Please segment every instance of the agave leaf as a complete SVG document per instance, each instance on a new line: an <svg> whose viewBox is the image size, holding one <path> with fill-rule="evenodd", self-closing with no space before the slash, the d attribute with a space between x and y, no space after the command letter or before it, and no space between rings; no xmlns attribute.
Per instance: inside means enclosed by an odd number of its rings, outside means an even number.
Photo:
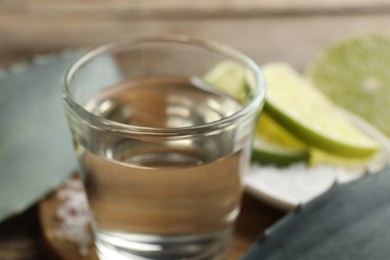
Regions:
<svg viewBox="0 0 390 260"><path fill-rule="evenodd" d="M85 52L80 50L79 51L65 52L55 55L49 55L38 57L28 63L17 64L7 73L0 73L0 221L27 208L60 184L77 168L77 161L73 150L70 132L67 125L61 97L61 78L67 67ZM78 81L82 84L97 87L91 91L97 91L101 88L114 83L122 79L122 70L118 64L116 56L101 56L96 62L84 69L83 77Z"/></svg>
<svg viewBox="0 0 390 260"><path fill-rule="evenodd" d="M268 230L265 233L247 253L242 259L247 260L263 259L268 260L296 259L303 260L317 260L352 259L357 260L362 259L388 259L390 255L390 201L390 167L386 166L379 174L367 175L362 179L346 184L340 184L335 186L328 192L292 212Z"/></svg>
<svg viewBox="0 0 390 260"><path fill-rule="evenodd" d="M11 68L9 72L1 74L0 79L0 221L16 213L21 212L41 198L68 177L76 168L76 160L73 150L70 133L68 129L62 104L60 83L61 77L67 67L82 54L82 50L73 52L66 52L56 55L38 57L28 63L19 64Z"/></svg>

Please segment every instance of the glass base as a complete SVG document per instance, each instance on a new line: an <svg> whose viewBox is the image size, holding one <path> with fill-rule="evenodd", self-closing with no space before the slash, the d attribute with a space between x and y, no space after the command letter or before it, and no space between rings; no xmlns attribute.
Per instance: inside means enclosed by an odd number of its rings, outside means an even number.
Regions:
<svg viewBox="0 0 390 260"><path fill-rule="evenodd" d="M195 260L219 260L226 259L227 250L233 228L230 228L222 231L204 234L186 235L152 235L120 233L95 229L95 242L99 259L104 260L129 260L143 260L147 259L166 260L184 259Z"/></svg>

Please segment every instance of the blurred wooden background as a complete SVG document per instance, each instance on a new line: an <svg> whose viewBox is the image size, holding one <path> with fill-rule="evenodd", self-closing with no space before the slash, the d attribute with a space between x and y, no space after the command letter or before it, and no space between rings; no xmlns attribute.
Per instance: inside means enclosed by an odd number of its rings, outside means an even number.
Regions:
<svg viewBox="0 0 390 260"><path fill-rule="evenodd" d="M160 34L188 34L223 42L248 54L260 63L272 60L280 60L287 61L302 69L314 54L328 42L352 32L360 30L390 31L390 0L290 0L257 1L251 0L200 0L192 1L170 0L146 0L142 1L124 0L0 0L0 61L2 65L23 58L32 53L40 53L81 46L91 46L121 38Z"/></svg>

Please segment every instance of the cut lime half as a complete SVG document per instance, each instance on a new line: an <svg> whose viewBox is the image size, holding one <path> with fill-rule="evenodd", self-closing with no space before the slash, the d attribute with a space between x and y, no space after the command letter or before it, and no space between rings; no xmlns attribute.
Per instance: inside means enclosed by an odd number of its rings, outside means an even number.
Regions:
<svg viewBox="0 0 390 260"><path fill-rule="evenodd" d="M353 112L369 122L390 137L390 114L388 110L390 102L390 35L386 35L375 33L362 33L352 35L331 44L312 60L306 72L315 87L317 87L329 97L336 104Z"/></svg>

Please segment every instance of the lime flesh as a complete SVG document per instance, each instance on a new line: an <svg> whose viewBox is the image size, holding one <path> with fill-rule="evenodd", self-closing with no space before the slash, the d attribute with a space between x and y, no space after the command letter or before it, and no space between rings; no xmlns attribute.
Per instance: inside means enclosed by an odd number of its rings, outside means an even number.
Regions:
<svg viewBox="0 0 390 260"><path fill-rule="evenodd" d="M390 135L390 114L387 110L390 103L390 35L386 35L373 33L360 33L338 41L330 45L321 52L310 64L306 72L313 85L318 88L323 92L335 103L358 115L375 126L389 137Z"/></svg>

